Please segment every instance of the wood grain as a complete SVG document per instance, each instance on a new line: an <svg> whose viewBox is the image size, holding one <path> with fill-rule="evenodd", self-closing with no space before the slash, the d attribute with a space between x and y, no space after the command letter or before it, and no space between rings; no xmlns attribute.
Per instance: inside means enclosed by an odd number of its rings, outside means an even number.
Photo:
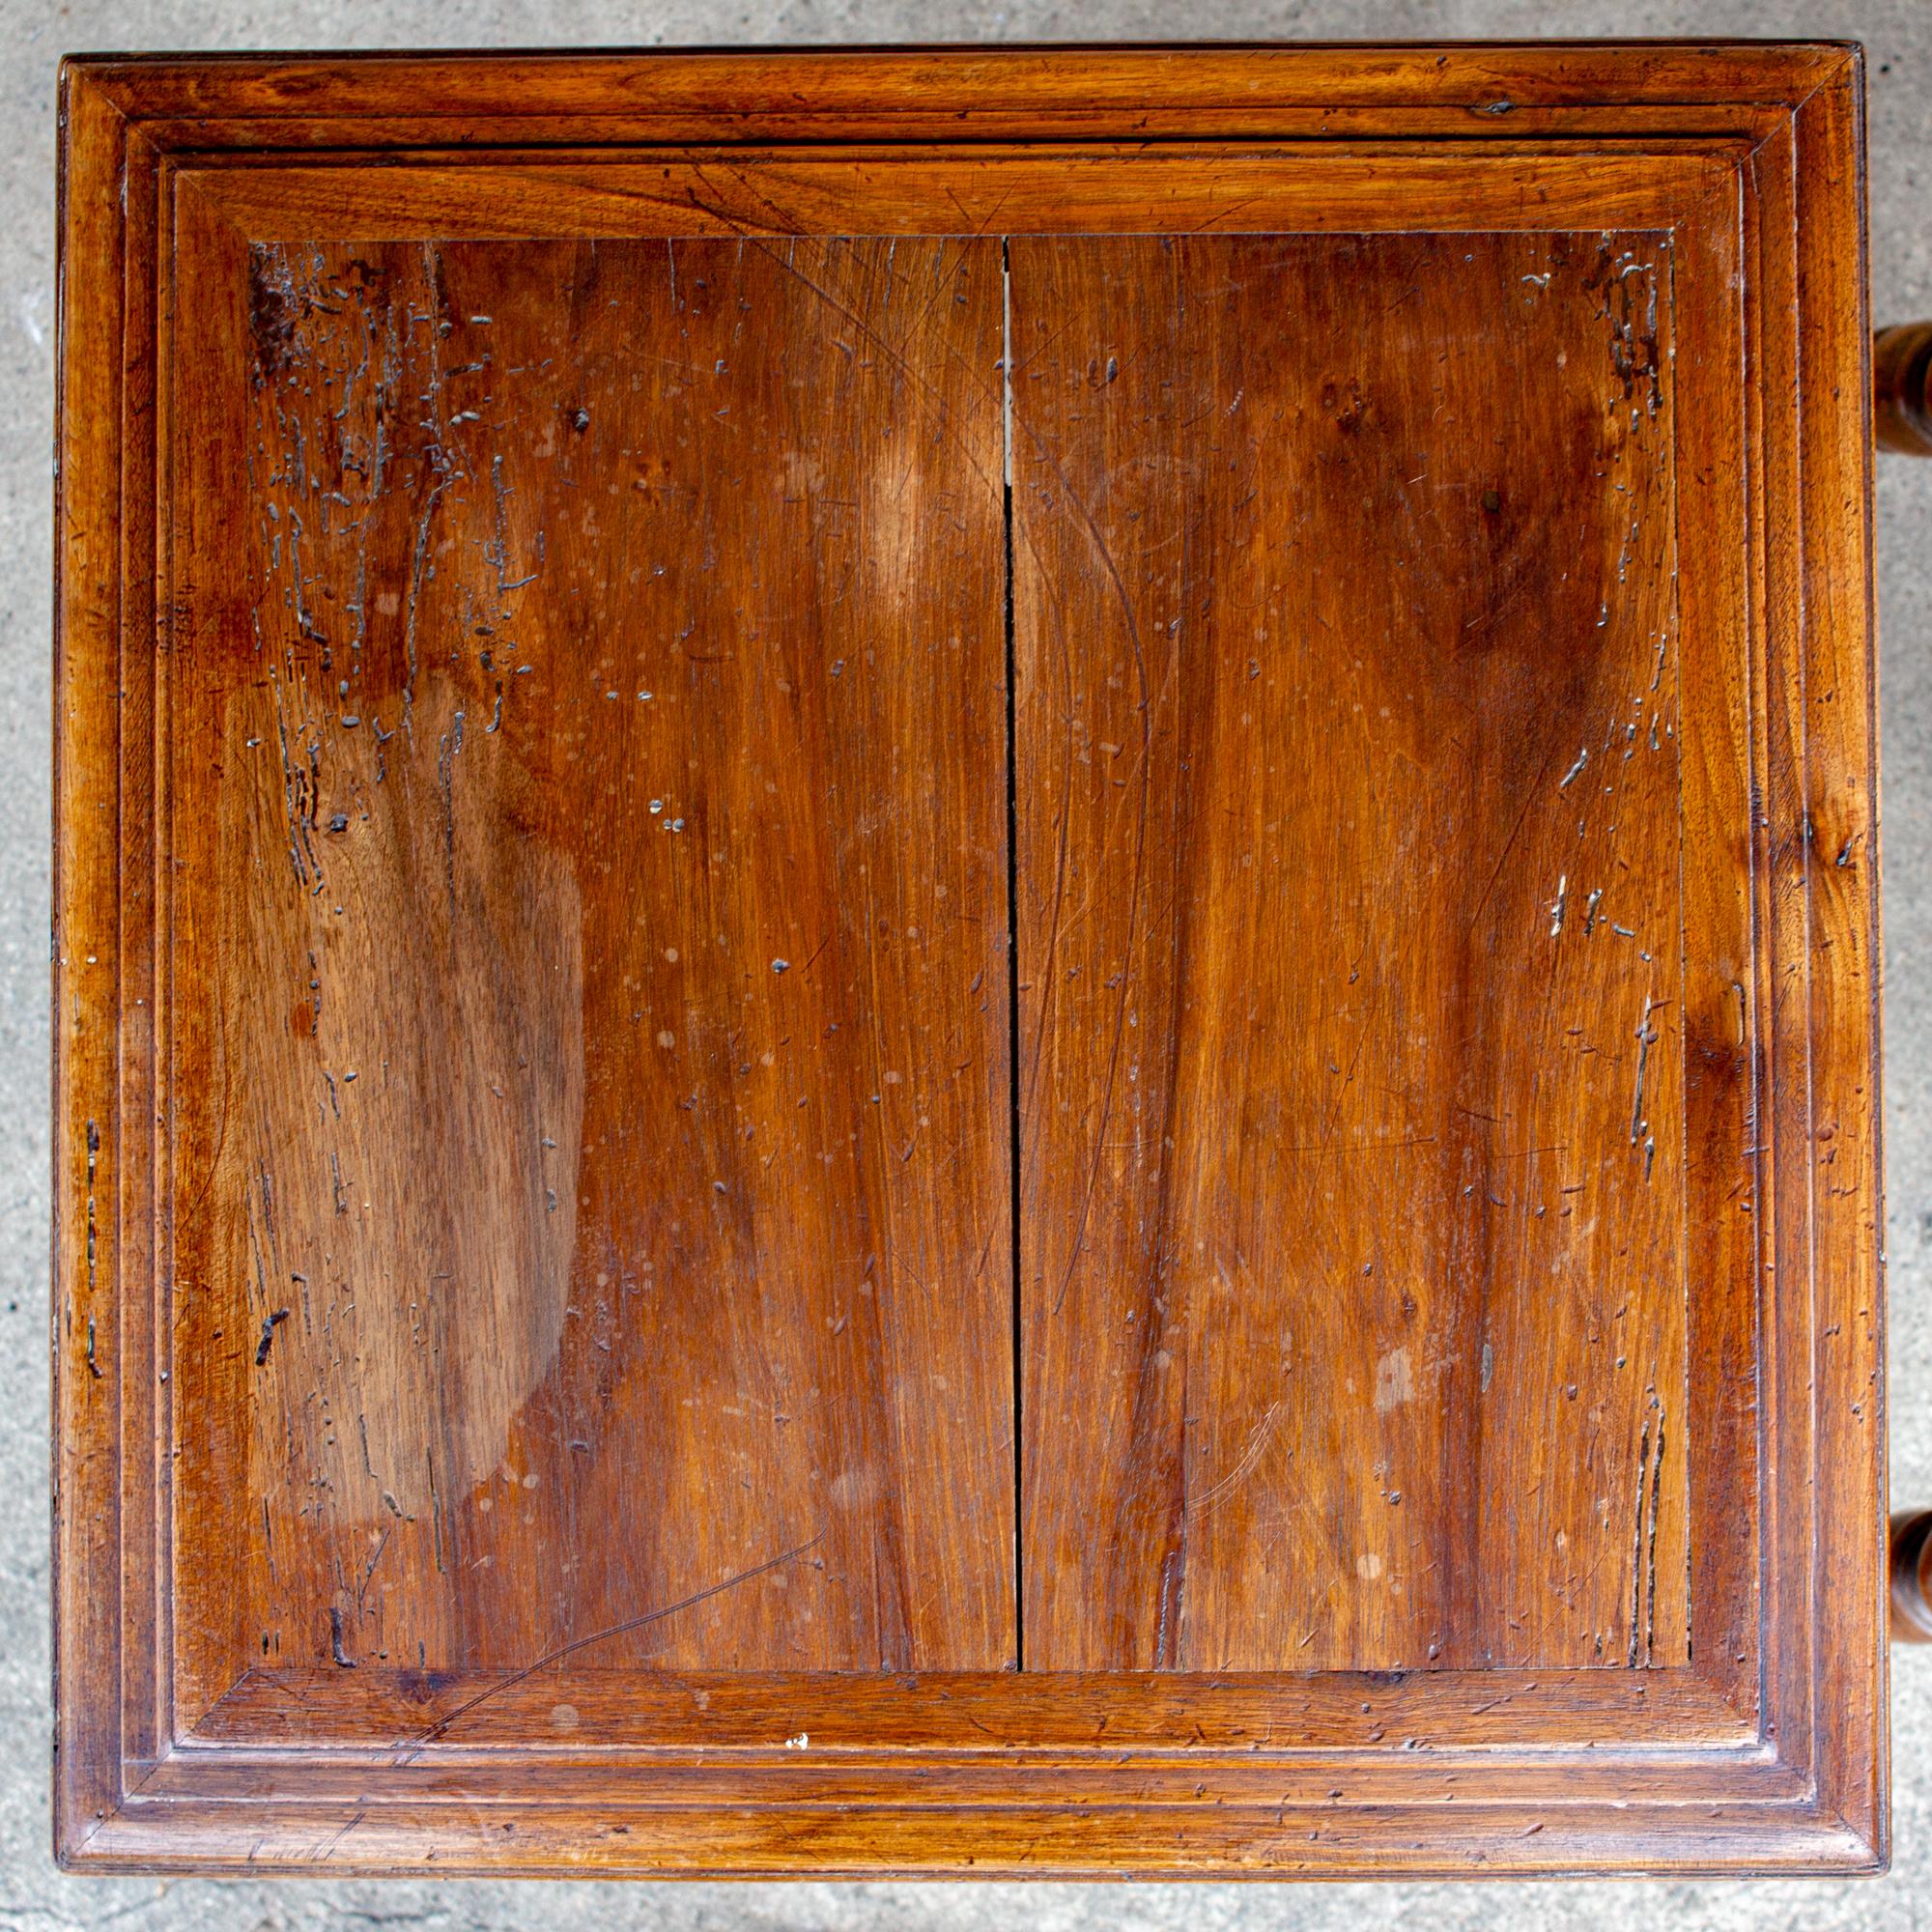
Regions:
<svg viewBox="0 0 1932 1932"><path fill-rule="evenodd" d="M223 1418L248 1411L245 1589L177 1597L185 1655L214 1630L267 1662L510 1667L599 1635L596 1662L734 1668L1000 1668L1012 1655L1010 1390L997 249L989 244L697 242L256 248L248 256L246 452L212 409L182 411L179 462L218 555L183 557L178 761L185 977L209 990L214 1017L183 1065L179 1260L180 1537L212 1542L237 1478ZM640 1611L696 1597L683 1614L626 1631ZM246 529L246 571L223 571L235 527Z"/></svg>
<svg viewBox="0 0 1932 1932"><path fill-rule="evenodd" d="M971 139L1200 137L1233 141L1293 124L1320 133L1425 133L1473 140L1573 128L1673 137L1744 128L1763 135L1859 57L1855 44L1678 41L1467 44L1104 46L855 52L833 48L659 54L580 52L528 56L261 54L217 61L102 56L76 67L109 105L139 118L164 144L187 148L186 130L217 136L199 145L238 151L389 145L458 147L472 130L497 144L560 128L579 138L730 145L750 140L933 143Z"/></svg>
<svg viewBox="0 0 1932 1932"><path fill-rule="evenodd" d="M959 1754L1000 1745L1052 1754L1067 1777L1082 1765L1096 1777L1133 1752L1138 1776L1166 1762L1179 1779L1215 1774L1223 1797L1264 1795L1265 1780L1319 1765L1320 1754L1395 1736L1435 1752L1509 1751L1532 1725L1542 1747L1611 1749L1638 1728L1650 1747L1751 1748L1757 1730L1689 1671L1602 1669L1427 1671L920 1673L883 1677L845 1673L610 1670L574 1656L534 1671L422 1671L364 1662L351 1675L331 1666L249 1669L193 1729L192 1744L261 1750L326 1745L384 1753L488 1751L538 1742L574 1751L659 1751L667 1763L691 1763L719 1750L782 1750L801 1731L812 1741L816 1765L879 1770L897 1752L952 1755L948 1776L962 1768ZM1104 1788L1095 1782L1063 1794L1086 1799ZM1176 1760L1171 1747L1184 1733L1189 1748Z"/></svg>
<svg viewBox="0 0 1932 1932"><path fill-rule="evenodd" d="M1255 1669L1675 1662L1685 1656L1683 1151L1666 249L1649 236L1013 244L1016 579L1029 1661L1045 1667Z"/></svg>
<svg viewBox="0 0 1932 1932"><path fill-rule="evenodd" d="M57 1848L93 1869L1111 1875L1870 1870L1886 1859L1882 1278L1861 60L1855 48L1678 45L85 61L64 73L55 961Z"/></svg>
<svg viewBox="0 0 1932 1932"><path fill-rule="evenodd" d="M736 149L696 161L675 156L640 161L624 153L497 156L487 151L417 165L400 176L392 165L262 166L246 157L195 156L178 169L184 186L252 241L307 242L320 230L379 239L512 239L531 233L589 240L738 234L771 237L844 234L860 205L867 232L892 235L1128 232L1372 231L1390 225L1393 194L1406 221L1442 232L1524 227L1668 226L1683 202L1730 180L1747 145L1720 138L1660 152L1606 140L1559 145L1493 142L1475 154L1364 138L1340 152L1317 142L1000 147L924 154ZM1135 209L1130 222L1121 219L1122 164L1131 165Z"/></svg>

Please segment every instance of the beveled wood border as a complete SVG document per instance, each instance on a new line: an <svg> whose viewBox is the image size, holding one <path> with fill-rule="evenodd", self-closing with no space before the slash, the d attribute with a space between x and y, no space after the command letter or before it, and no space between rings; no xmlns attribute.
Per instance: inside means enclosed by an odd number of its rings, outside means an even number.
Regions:
<svg viewBox="0 0 1932 1932"><path fill-rule="evenodd" d="M722 236L963 232L1387 232L1517 229L1669 234L1681 223L1704 242L1671 277L1737 337L1725 294L1738 277L1738 175L1749 144L1724 134L1621 143L1595 136L1554 149L1500 138L1444 159L1438 142L1068 144L1044 156L1002 143L958 148L620 150L555 162L540 151L334 157L327 168L277 154L163 156L157 174L162 298L159 497L172 505L168 528L197 512L185 481L213 426L186 427L170 390L222 380L202 366L217 339L241 394L244 250L257 242ZM164 1579L159 1593L180 1620L168 1682L176 1741L376 1748L476 1739L542 1750L552 1705L564 1699L588 1732L636 1747L731 1748L797 1734L924 1753L928 1772L962 1743L955 1713L1029 1749L1082 1750L1182 1722L1161 1678L1095 1678L1048 1690L1030 1674L906 1693L892 1679L762 1676L738 1680L736 1735L720 1732L716 1700L730 1685L706 1678L706 1698L665 1697L650 1673L532 1666L525 1672L360 1670L354 1680L272 1668L200 1640L208 1626ZM1349 1672L1246 1674L1234 1700L1208 1695L1183 1720L1207 1767L1211 1747L1275 1750L1278 1736L1335 1746L1398 1734L1442 1750L1516 1743L1603 1748L1639 1730L1653 1746L1732 1747L1757 1738L1756 1596L1741 1572L1702 1577L1706 1620L1740 1634L1624 1682L1621 1667L1425 1673L1426 1695L1393 1695ZM1749 1164L1748 1053L1703 1052L1700 1079L1686 1092L1700 1159L1685 1163L1681 1223L1706 1228L1722 1215L1719 1179ZM1728 438L1713 436L1691 514L1746 542L1736 372L1705 347L1685 380L1667 355L1662 379L1698 425L1733 418ZM1720 1541L1755 1548L1755 1445L1721 1397L1688 1463L1690 1521L1730 1524L1744 1496L1744 1530ZM1712 746L1701 710L1679 733L1706 775L1680 794L1680 834L1702 849L1750 821L1748 747L1721 729ZM1753 1260L1736 1242L1697 1271L1707 1292L1685 1318L1698 1353L1748 1357ZM1739 583L1708 594L1700 688L1731 692L1724 717L1747 711L1748 611ZM1694 977L1751 950L1747 895L1707 892L1679 941ZM163 558L163 710L173 665L188 660L197 597ZM203 1599L238 1601L248 1587L240 1567L216 1579L177 1496L175 1547L197 1548ZM208 892L180 862L164 867L163 954L175 959L174 893ZM196 811L194 757L163 732L182 810ZM178 1157L162 1173L165 1198L189 1200L198 1177ZM164 999L156 1022L178 1047L193 1009ZM1735 1015L1721 976L1701 1001L1720 1034ZM202 296L178 317L165 294L171 275ZM190 1091L171 1052L158 1064L165 1092ZM1690 1244L1680 1232L1680 1293L1689 1301ZM1609 188L1600 180L1605 151L1618 161Z"/></svg>
<svg viewBox="0 0 1932 1932"><path fill-rule="evenodd" d="M1632 1869L1671 1870L1875 1869L1887 1855L1875 848L1860 55L1855 48L1649 46L1298 49L73 62L64 71L54 980L57 1845L65 1863L112 1868L829 1873L1248 1874ZM1006 141L1313 143L1336 161L1422 134L1459 150L1701 155L1723 178L1684 211L1681 232L1744 251L1736 353L1744 399L1751 677L1749 767L1761 808L1753 858L1758 1185L1740 1179L1758 1277L1759 1342L1730 1413L1754 1416L1764 1527L1757 1576L1713 1579L1760 1608L1734 1633L1755 1694L1721 1696L1675 1744L1565 1747L1559 1726L1440 1752L1412 1738L1187 1753L1145 1742L893 1751L890 1737L805 1753L580 1748L562 1755L435 1741L294 1749L185 1738L173 1714L166 1573L168 1328L165 1060L166 689L156 487L169 176L242 201L312 165L443 168L456 201L480 148L548 149L546 169L613 145L950 147ZM1736 1675L1709 1644L1689 1670L1638 1674L1719 1689ZM1417 1683L1363 1690L1397 1711Z"/></svg>

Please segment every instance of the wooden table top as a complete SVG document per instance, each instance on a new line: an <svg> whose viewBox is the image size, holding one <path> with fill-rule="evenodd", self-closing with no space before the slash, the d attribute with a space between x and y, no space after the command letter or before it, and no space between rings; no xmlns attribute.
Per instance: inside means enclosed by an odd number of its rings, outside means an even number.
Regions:
<svg viewBox="0 0 1932 1932"><path fill-rule="evenodd" d="M1874 1870L1887 1855L1876 831L1861 55L1846 45L1619 45L78 61L64 73L55 981L58 1848L84 1869L1138 1875Z"/></svg>

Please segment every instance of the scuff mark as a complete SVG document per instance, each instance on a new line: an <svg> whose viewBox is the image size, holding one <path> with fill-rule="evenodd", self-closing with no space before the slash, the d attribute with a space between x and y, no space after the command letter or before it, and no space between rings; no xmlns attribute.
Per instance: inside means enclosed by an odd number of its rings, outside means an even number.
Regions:
<svg viewBox="0 0 1932 1932"><path fill-rule="evenodd" d="M272 1348L276 1327L289 1319L290 1310L285 1307L276 1310L263 1321L255 1359L256 1367L262 1367L268 1362Z"/></svg>
<svg viewBox="0 0 1932 1932"><path fill-rule="evenodd" d="M1631 1144L1635 1147L1641 1143L1647 1123L1644 1107L1648 1051L1658 1036L1649 1023L1654 1007L1652 999L1647 993L1644 999L1642 1015L1635 1033L1637 1052L1631 1133Z"/></svg>

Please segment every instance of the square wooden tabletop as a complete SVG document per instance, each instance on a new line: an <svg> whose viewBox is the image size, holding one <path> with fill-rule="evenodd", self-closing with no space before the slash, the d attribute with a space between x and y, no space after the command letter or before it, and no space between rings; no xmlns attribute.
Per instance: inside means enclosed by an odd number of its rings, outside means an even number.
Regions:
<svg viewBox="0 0 1932 1932"><path fill-rule="evenodd" d="M1095 1875L1875 1870L1888 1855L1876 810L1861 54L1843 44L1628 44L76 60L63 77L55 946L58 1840L85 1869Z"/></svg>

